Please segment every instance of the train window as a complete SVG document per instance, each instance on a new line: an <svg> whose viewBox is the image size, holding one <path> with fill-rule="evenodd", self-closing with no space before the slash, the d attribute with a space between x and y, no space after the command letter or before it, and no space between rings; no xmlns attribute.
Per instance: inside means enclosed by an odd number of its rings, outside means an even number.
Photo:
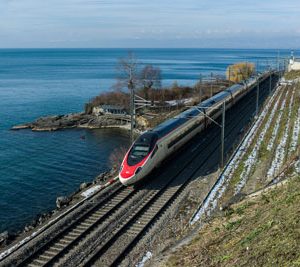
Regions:
<svg viewBox="0 0 300 267"><path fill-rule="evenodd" d="M129 153L128 156L127 162L129 166L132 166L140 162L148 155L155 145L158 138L157 134L151 132L147 132L139 137L134 144Z"/></svg>
<svg viewBox="0 0 300 267"><path fill-rule="evenodd" d="M148 146L139 145L135 145L133 148L131 155L135 157L144 157L148 154L149 150L150 147Z"/></svg>
<svg viewBox="0 0 300 267"><path fill-rule="evenodd" d="M158 149L158 146L156 145L151 156L151 158L155 155Z"/></svg>

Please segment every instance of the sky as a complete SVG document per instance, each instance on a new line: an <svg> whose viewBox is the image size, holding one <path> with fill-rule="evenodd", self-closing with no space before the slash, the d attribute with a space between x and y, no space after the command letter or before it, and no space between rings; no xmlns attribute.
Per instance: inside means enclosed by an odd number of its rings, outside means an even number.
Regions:
<svg viewBox="0 0 300 267"><path fill-rule="evenodd" d="M249 1L237 0L0 0L0 48L38 48L53 47L78 48L91 47L100 48L157 47L174 48L178 47L195 48L280 48L296 49L300 47L300 0L253 0Z"/></svg>

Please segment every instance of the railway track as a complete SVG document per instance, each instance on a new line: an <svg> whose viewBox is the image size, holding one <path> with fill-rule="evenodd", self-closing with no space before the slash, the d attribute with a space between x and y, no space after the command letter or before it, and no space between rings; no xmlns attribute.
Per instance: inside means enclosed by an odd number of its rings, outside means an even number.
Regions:
<svg viewBox="0 0 300 267"><path fill-rule="evenodd" d="M143 234L148 230L150 225L164 212L189 183L197 171L202 168L206 161L212 157L218 149L220 143L216 143L213 147L211 147L215 134L208 143L206 148L210 147L211 150L200 162L196 160L200 155L195 155L191 158L191 162L196 162L195 166L187 170L188 174L183 175L179 175L169 181L168 185L160 190L151 200L144 204L129 221L117 232L113 235L111 239L97 249L94 253L87 257L83 263L83 266L115 266L119 265L124 257L128 254L131 249L140 239ZM226 137L228 137L240 122L236 122L235 124L231 125L231 129L227 133ZM240 115L245 114L255 107L248 108Z"/></svg>
<svg viewBox="0 0 300 267"><path fill-rule="evenodd" d="M42 246L19 264L21 266L86 266L97 265L106 266L115 265L121 262L124 257L137 242L153 222L161 215L193 178L208 160L215 155L219 145L215 140L219 133L218 128L212 127L210 134L206 140L201 139L200 143L193 141L187 146L191 148L195 142L198 146L190 154L188 160L183 161L186 156L179 156L178 160L186 163L182 165L172 166L166 169L159 175L158 179L154 179L145 184L140 185L137 190L119 185L113 193L92 208L85 212L65 229L44 245ZM250 119L246 116L242 116L242 121L236 121L232 118L236 116L235 109L241 111L236 107L230 110L227 115L226 138L233 134L234 131L240 131L240 129L236 129L239 124L245 124ZM255 90L253 90L250 97L244 100L247 104L242 107L243 114L249 114L255 107ZM260 100L261 104L267 94L267 85ZM208 151L206 155L200 154L203 150ZM207 131L200 135L202 136L207 135ZM169 175L170 170L173 175Z"/></svg>

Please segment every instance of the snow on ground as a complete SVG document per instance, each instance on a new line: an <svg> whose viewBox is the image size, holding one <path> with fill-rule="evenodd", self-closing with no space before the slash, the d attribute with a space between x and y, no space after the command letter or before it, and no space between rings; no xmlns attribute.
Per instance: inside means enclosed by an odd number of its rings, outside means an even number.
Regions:
<svg viewBox="0 0 300 267"><path fill-rule="evenodd" d="M259 117L253 126L246 135L244 139L232 158L227 165L218 180L218 181L201 206L198 210L194 215L190 222L191 225L200 220L203 215L209 215L216 208L218 201L222 196L226 189L235 171L239 165L241 160L245 154L247 150L255 138L255 134L261 125L263 121L269 112L276 97L280 91L280 95L278 99L280 99L282 94L281 88L278 88L272 96L264 108ZM278 101L276 101L276 102L278 106ZM272 109L275 110L275 107Z"/></svg>
<svg viewBox="0 0 300 267"><path fill-rule="evenodd" d="M300 127L300 106L297 113L297 117L294 124L292 135L291 144L290 142L289 156L293 153L291 152L295 152L297 147L299 137Z"/></svg>
<svg viewBox="0 0 300 267"><path fill-rule="evenodd" d="M102 187L101 185L97 185L95 186L94 186L88 189L82 193L81 192L81 197L82 195L85 199L86 198L93 194L103 188Z"/></svg>
<svg viewBox="0 0 300 267"><path fill-rule="evenodd" d="M85 198L87 198L91 196L97 192L105 188L106 188L117 181L118 181L119 177L117 176L113 178L108 181L104 184L98 185L93 186L90 188L81 193L81 197L82 196Z"/></svg>
<svg viewBox="0 0 300 267"><path fill-rule="evenodd" d="M297 174L300 174L300 160L298 160L295 164L295 170Z"/></svg>
<svg viewBox="0 0 300 267"><path fill-rule="evenodd" d="M292 94L291 99L289 104L288 115L288 119L286 123L286 125L283 136L282 136L280 141L275 151L275 155L272 162L270 167L267 173L267 178L271 178L275 176L278 172L282 166L284 161L286 148L288 138L289 134L289 127L292 108L293 101L295 90L294 88Z"/></svg>
<svg viewBox="0 0 300 267"><path fill-rule="evenodd" d="M284 108L285 108L286 100L286 98L285 98L282 103L280 109L279 115L277 117L275 125L273 129L272 135L267 146L267 150L270 151L272 150L274 143L275 140L277 136L281 121Z"/></svg>
<svg viewBox="0 0 300 267"><path fill-rule="evenodd" d="M145 263L152 258L152 254L149 250L142 259L141 262L140 262L135 266L138 267L144 267Z"/></svg>
<svg viewBox="0 0 300 267"><path fill-rule="evenodd" d="M278 107L282 94L281 94L279 98L277 100L274 106L268 119L259 135L255 145L252 150L248 157L244 162L244 168L240 176L240 180L238 184L236 185L235 190L235 195L239 193L246 183L249 177L251 171L256 164L257 162L257 158L259 150L260 149L263 142L266 134L269 129ZM285 97L286 99L287 93L287 92L286 92Z"/></svg>

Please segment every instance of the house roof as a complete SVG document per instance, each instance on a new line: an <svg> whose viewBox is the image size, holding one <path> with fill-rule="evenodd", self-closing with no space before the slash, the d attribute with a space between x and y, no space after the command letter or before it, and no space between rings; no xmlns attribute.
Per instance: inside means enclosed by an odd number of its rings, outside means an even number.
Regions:
<svg viewBox="0 0 300 267"><path fill-rule="evenodd" d="M106 109L122 110L124 110L124 107L123 106L111 105L100 105L101 108Z"/></svg>

